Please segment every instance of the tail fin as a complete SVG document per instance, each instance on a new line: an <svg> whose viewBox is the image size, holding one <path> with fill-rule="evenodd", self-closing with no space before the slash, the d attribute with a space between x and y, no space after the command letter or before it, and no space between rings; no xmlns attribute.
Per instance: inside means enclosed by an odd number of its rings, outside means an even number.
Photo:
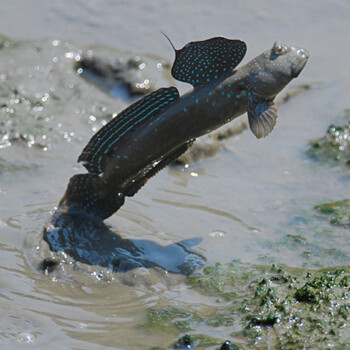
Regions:
<svg viewBox="0 0 350 350"><path fill-rule="evenodd" d="M124 195L116 193L115 191L111 191L101 178L97 175L86 173L88 174L79 174L71 177L65 193L59 204L59 210L73 216L90 216L100 221L106 219L119 209L124 203Z"/></svg>

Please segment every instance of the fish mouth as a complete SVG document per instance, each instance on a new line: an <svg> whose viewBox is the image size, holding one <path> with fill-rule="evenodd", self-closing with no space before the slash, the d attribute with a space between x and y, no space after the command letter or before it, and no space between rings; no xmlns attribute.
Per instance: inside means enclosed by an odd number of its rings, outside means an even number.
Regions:
<svg viewBox="0 0 350 350"><path fill-rule="evenodd" d="M307 62L309 57L309 53L306 49L300 48L297 49L299 56L299 63L293 68L291 73L292 77L293 78L297 78L305 66Z"/></svg>

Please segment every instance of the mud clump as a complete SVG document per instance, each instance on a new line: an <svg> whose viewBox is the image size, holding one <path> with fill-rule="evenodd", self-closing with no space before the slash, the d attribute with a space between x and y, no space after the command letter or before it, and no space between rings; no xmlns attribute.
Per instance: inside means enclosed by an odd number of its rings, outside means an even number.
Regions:
<svg viewBox="0 0 350 350"><path fill-rule="evenodd" d="M350 166L350 109L346 109L344 112L346 122L342 125L330 125L325 135L325 136L310 142L307 152L308 155L313 158L321 161L336 162Z"/></svg>
<svg viewBox="0 0 350 350"><path fill-rule="evenodd" d="M178 341L174 344L173 349L204 349L209 346L218 345L221 343L220 340L215 338L200 334L190 335L191 334L187 334L181 337L180 337ZM226 348L228 349L230 350L230 348Z"/></svg>
<svg viewBox="0 0 350 350"><path fill-rule="evenodd" d="M129 101L150 93L160 87L159 82L160 80L165 82L166 76L170 76L170 64L161 58L152 58L146 55L143 57L136 55L124 55L120 53L112 52L105 49L87 50L83 53L81 58L76 64L76 70L82 70L82 76L87 79L95 83L114 96Z"/></svg>

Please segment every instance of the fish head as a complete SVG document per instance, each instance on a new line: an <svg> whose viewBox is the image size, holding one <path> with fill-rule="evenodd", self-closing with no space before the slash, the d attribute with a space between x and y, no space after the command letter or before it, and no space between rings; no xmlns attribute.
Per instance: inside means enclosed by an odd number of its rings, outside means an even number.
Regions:
<svg viewBox="0 0 350 350"><path fill-rule="evenodd" d="M296 46L288 46L282 43L275 42L272 47L272 48L264 52L251 61L251 67L255 84L251 84L254 92L259 95L266 98L273 98L278 93L293 79L299 76L308 61L309 55L308 51L306 49Z"/></svg>

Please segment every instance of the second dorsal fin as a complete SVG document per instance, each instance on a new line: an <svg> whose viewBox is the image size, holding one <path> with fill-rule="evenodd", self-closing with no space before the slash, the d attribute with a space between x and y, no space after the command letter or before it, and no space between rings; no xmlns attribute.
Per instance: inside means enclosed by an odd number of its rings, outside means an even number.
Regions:
<svg viewBox="0 0 350 350"><path fill-rule="evenodd" d="M131 105L119 114L113 119L99 130L91 139L82 152L78 159L90 173L102 173L104 170L104 161L108 156L118 145L123 140L123 136L133 131L144 123L149 121L162 112L179 97L179 92L174 86L167 88L162 88L157 90Z"/></svg>
<svg viewBox="0 0 350 350"><path fill-rule="evenodd" d="M174 48L176 55L172 70L172 74L175 79L192 84L194 87L208 83L216 79L222 74L226 72L231 71L239 64L244 57L246 52L246 44L240 40L233 40L220 37L216 37L202 41L196 41L186 44L183 48L178 50ZM171 42L167 36L167 39Z"/></svg>

